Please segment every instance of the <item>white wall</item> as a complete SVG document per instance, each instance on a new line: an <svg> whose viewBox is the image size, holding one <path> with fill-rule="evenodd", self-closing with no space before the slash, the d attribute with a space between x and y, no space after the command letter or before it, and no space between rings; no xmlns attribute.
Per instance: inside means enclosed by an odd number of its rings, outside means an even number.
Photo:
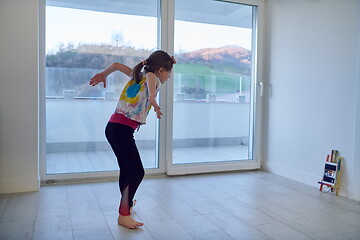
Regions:
<svg viewBox="0 0 360 240"><path fill-rule="evenodd" d="M355 167L359 172L359 150L355 156L355 139L359 140L359 130L355 133L355 127L359 127L359 114L356 122L356 113L355 109L360 107L356 89L359 79L357 73L359 69L358 49L360 18L360 0L347 0L343 1L331 0L268 0L267 5L266 35L267 63L266 75L270 85L270 90L268 96L268 123L266 160L263 167L270 171L317 187L317 181L321 179L326 155L333 149L337 149L345 159L343 167L341 190L340 194L352 198L360 200L355 191L359 184L359 178L355 176Z"/></svg>
<svg viewBox="0 0 360 240"><path fill-rule="evenodd" d="M0 3L0 114L0 193L10 192L35 191L39 190L38 157L38 13L38 0L1 0Z"/></svg>
<svg viewBox="0 0 360 240"><path fill-rule="evenodd" d="M353 169L353 173L355 177L354 180L355 183L359 183L354 185L354 191L353 198L359 200L360 200L360 173L359 175L360 169L360 23L359 25L359 29L358 50L358 56L357 63L358 61L357 77L358 81L357 82L357 97L355 109L356 113L355 124L355 149L354 153L355 159L355 164Z"/></svg>

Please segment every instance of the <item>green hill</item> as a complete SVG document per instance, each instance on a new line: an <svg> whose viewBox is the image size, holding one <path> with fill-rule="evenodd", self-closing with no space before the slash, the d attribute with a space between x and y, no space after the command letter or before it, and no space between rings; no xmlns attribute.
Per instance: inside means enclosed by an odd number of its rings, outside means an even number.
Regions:
<svg viewBox="0 0 360 240"><path fill-rule="evenodd" d="M174 86L182 88L185 86L185 91L189 91L203 89L204 93L208 93L215 90L219 92L223 92L236 91L240 89L240 78L242 78L242 90L248 89L250 82L250 78L242 75L238 73L220 72L210 68L204 65L198 64L176 64L174 67Z"/></svg>

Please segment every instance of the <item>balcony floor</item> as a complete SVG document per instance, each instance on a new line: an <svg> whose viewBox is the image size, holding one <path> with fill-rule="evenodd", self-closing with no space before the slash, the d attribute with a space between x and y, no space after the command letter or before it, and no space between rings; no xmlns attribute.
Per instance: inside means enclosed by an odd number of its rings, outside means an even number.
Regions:
<svg viewBox="0 0 360 240"><path fill-rule="evenodd" d="M89 151L87 152L69 152L47 153L47 174L78 173L119 170L115 156L112 151ZM229 146L201 147L173 148L174 164L193 163L216 162L236 160L248 160L248 146L242 145L233 145ZM140 154L143 162L144 168L148 169L151 168L156 168L155 155L155 149L139 149Z"/></svg>

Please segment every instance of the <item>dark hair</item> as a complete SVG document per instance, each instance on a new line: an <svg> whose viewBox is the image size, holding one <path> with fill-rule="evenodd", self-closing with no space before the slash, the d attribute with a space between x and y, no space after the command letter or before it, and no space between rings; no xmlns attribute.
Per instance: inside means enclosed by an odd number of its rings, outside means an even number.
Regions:
<svg viewBox="0 0 360 240"><path fill-rule="evenodd" d="M160 50L158 50L154 52L145 60L136 65L132 70L132 76L136 83L139 83L141 80L142 74L141 76L141 71L144 66L145 73L150 72L154 73L161 68L161 67L166 69L166 71L171 71L173 67L173 61L172 57L168 56L170 55L164 51Z"/></svg>

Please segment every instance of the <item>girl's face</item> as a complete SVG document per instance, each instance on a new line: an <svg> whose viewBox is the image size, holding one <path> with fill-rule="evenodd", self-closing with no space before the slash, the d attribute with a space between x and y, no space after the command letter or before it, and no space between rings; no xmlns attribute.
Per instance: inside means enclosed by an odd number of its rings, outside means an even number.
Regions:
<svg viewBox="0 0 360 240"><path fill-rule="evenodd" d="M166 82L170 77L171 73L171 71L167 71L166 69L161 67L156 73L156 75L160 80L160 81L162 84Z"/></svg>

